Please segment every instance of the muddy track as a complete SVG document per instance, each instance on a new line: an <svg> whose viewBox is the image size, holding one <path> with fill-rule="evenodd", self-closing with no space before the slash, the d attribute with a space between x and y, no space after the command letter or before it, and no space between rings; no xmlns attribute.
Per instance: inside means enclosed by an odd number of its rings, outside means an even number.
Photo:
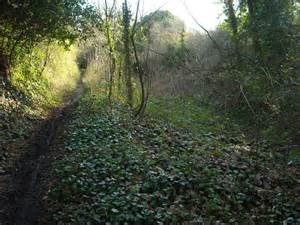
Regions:
<svg viewBox="0 0 300 225"><path fill-rule="evenodd" d="M53 158L59 153L59 149L55 147L55 142L63 133L65 124L71 119L72 112L78 101L83 91L82 79L78 83L76 91L71 95L67 97L63 105L53 111L49 119L44 122L38 131L28 142L23 148L23 154L17 161L15 166L11 172L8 185L5 192L1 193L0 204L0 225L36 225L41 224L40 218L42 217L46 209L43 210L42 199L48 189L45 189L45 184L50 182L47 179L52 168Z"/></svg>

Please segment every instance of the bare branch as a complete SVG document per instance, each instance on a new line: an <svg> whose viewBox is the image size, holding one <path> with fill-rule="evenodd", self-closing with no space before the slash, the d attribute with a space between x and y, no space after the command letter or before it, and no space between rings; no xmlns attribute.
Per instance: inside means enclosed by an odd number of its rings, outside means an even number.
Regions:
<svg viewBox="0 0 300 225"><path fill-rule="evenodd" d="M187 11L193 20L201 29L205 31L205 32L208 36L209 38L213 43L219 52L222 57L223 53L223 52L221 48L217 42L212 36L208 30L202 25L201 25L191 12L185 1L186 0L182 0L184 1L182 2L184 5Z"/></svg>
<svg viewBox="0 0 300 225"><path fill-rule="evenodd" d="M140 6L140 0L138 0L137 5L135 17L134 23L132 29L132 36L134 36L136 31L136 27L137 23L139 10Z"/></svg>

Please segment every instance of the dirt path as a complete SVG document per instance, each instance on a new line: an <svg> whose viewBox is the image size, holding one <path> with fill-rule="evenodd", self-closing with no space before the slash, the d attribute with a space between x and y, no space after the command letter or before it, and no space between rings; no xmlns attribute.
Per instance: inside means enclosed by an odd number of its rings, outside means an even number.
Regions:
<svg viewBox="0 0 300 225"><path fill-rule="evenodd" d="M60 154L60 149L56 147L55 143L63 133L65 125L70 118L74 107L75 107L83 91L82 78L78 83L76 91L71 95L67 97L62 106L54 110L51 117L43 123L39 130L28 142L23 148L24 153L17 161L13 169L6 178L8 181L6 187L0 187L0 225L35 225L41 223L40 219L44 212L41 202L42 198L47 190L45 188L49 182L49 175L52 168L52 164L56 156Z"/></svg>

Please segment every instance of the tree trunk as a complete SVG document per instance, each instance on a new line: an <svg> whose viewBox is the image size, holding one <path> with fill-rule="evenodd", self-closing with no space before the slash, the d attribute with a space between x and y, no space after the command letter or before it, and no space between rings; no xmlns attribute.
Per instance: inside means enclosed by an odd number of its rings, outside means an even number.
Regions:
<svg viewBox="0 0 300 225"><path fill-rule="evenodd" d="M247 0L247 4L249 13L250 31L251 33L253 45L253 49L256 56L261 58L262 54L262 52L259 39L259 34L257 28L257 20L255 12L256 8L256 4L257 4L256 0Z"/></svg>
<svg viewBox="0 0 300 225"><path fill-rule="evenodd" d="M127 100L130 107L133 107L133 86L132 82L131 65L130 45L130 13L128 7L127 0L125 0L123 6L123 23L124 27L123 34L124 54L124 58L123 71L126 81L127 93Z"/></svg>
<svg viewBox="0 0 300 225"><path fill-rule="evenodd" d="M136 114L136 116L143 116L145 105L146 104L145 93L144 75L144 71L142 67L138 56L137 49L135 43L134 36L131 36L131 40L133 48L137 70L141 87L141 100L139 108Z"/></svg>
<svg viewBox="0 0 300 225"><path fill-rule="evenodd" d="M111 35L111 29L109 25L107 23L107 28L106 32L107 40L109 48L109 59L110 63L109 68L110 76L109 93L108 98L110 102L112 97L113 92L114 78L116 67L116 60L114 54L114 50L113 41Z"/></svg>
<svg viewBox="0 0 300 225"><path fill-rule="evenodd" d="M235 47L235 52L237 56L237 59L239 62L240 54L239 40L238 33L238 21L235 13L233 0L227 0L225 4L226 4L227 12L230 25L231 29L233 33L233 39Z"/></svg>
<svg viewBox="0 0 300 225"><path fill-rule="evenodd" d="M8 56L4 55L5 54L0 53L0 78L5 79L3 80L8 80L9 76L9 63Z"/></svg>
<svg viewBox="0 0 300 225"><path fill-rule="evenodd" d="M115 6L115 0L111 9L109 9L107 2L107 0L105 0L105 33L107 41L109 52L109 89L108 98L110 103L113 94L114 78L115 76L116 66L115 49L115 44L112 35L112 12Z"/></svg>

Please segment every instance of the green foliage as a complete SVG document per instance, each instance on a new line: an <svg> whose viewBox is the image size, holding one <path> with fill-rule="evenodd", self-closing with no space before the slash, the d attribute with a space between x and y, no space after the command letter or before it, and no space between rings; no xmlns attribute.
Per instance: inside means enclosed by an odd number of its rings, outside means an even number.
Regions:
<svg viewBox="0 0 300 225"><path fill-rule="evenodd" d="M260 42L263 49L263 54L267 59L276 63L281 62L281 60L284 60L291 46L292 41L291 36L293 32L293 1L289 0L275 1L267 0L269 1L260 1L256 9L257 23L261 25L257 27L260 37Z"/></svg>
<svg viewBox="0 0 300 225"><path fill-rule="evenodd" d="M55 94L49 93L50 88L54 88L41 76L48 60L48 54L41 51L49 52L46 48L38 49L42 45L58 44L68 49L79 39L85 39L92 35L94 26L99 23L99 18L95 10L84 0L56 1L43 0L39 1L32 0L24 1L0 1L0 58L1 78L6 80L10 79L17 88L23 90L30 97L36 98L47 99L49 105L59 99L51 99ZM57 73L62 72L62 76L66 75L67 71L60 71L56 67L53 72ZM68 81L63 76L61 85L65 85ZM74 65L72 65L69 72L74 72ZM71 65L74 59L69 59ZM69 90L70 86L65 88ZM44 96L40 95L42 92Z"/></svg>
<svg viewBox="0 0 300 225"><path fill-rule="evenodd" d="M0 14L1 25L0 28L2 35L2 40L15 45L22 45L22 47L31 47L34 43L38 43L45 40L56 40L69 46L74 42L76 38L80 36L82 37L88 35L91 31L91 22L95 22L96 18L96 14L92 7L87 4L85 0L57 1L50 1L46 0L36 1L30 0L28 1L1 1Z"/></svg>
<svg viewBox="0 0 300 225"><path fill-rule="evenodd" d="M76 87L76 83L79 78L79 71L76 62L77 54L75 48L72 46L70 51L66 51L64 48L57 45L45 46L46 45L41 45L33 49L31 54L23 58L18 60L18 65L13 68L12 84L34 102L40 106L52 107L62 101L63 95L72 90ZM47 60L45 54L46 48L48 48L48 53L49 55Z"/></svg>
<svg viewBox="0 0 300 225"><path fill-rule="evenodd" d="M274 164L274 158L270 158L271 150L262 143L258 146L246 142L242 136L229 137L223 134L217 134L210 132L197 135L174 127L164 120L148 118L144 121L133 121L122 106L114 102L112 111L108 106L107 100L103 100L101 96L88 93L82 99L76 111L76 118L68 125L65 138L66 156L57 166L56 174L58 178L50 193L51 199L48 203L55 212L54 219L63 223L84 224L182 224L186 223L205 224L223 223L228 224L243 224L251 221L255 224L297 224L297 217L295 203L295 193L285 188L296 183L293 176L281 170L280 163ZM160 106L167 109L168 105Z"/></svg>
<svg viewBox="0 0 300 225"><path fill-rule="evenodd" d="M159 37L165 41L163 42L170 44L174 44L180 42L185 26L183 21L168 11L165 11L159 10L144 16L138 24L138 26L148 42L154 44L157 40L158 36Z"/></svg>
<svg viewBox="0 0 300 225"><path fill-rule="evenodd" d="M150 35L151 26L152 26L156 23L162 24L161 25L165 28L167 28L174 25L176 22L180 21L181 24L182 22L178 18L174 16L171 12L167 11L158 10L158 11L153 12L143 17L142 20L139 25L144 27L146 29L144 30L147 37L148 36ZM183 24L182 25L183 27Z"/></svg>
<svg viewBox="0 0 300 225"><path fill-rule="evenodd" d="M65 96L75 89L80 73L76 63L77 53L75 48L71 46L70 51L66 51L63 47L53 44L49 46L41 44L33 49L31 54L26 57L18 59L18 65L11 71L13 75L11 79L11 84L1 80L0 85L0 146L6 146L10 143L16 144L20 141L29 137L41 120L45 119L50 110L57 106L64 100ZM45 65L47 51L49 55Z"/></svg>
<svg viewBox="0 0 300 225"><path fill-rule="evenodd" d="M299 84L297 76L299 72L295 62L299 49L299 44L297 44L297 36L299 33L299 29L295 22L295 14L297 6L294 1L287 0L279 1L274 1L270 0L264 1L240 1L240 7L236 16L230 9L230 3L233 4L233 1L229 0L225 2L225 13L227 17L226 25L222 26L233 34L232 37L233 42L238 43L236 46L238 55L229 58L231 61L226 71L220 73L217 82L221 91L217 98L219 103L226 107L233 106L234 109L230 109L234 114L237 119L241 119L251 125L255 124L262 132L263 136L277 144L288 146L292 143L297 146L297 136L299 136L299 111L300 107L299 103ZM223 86L230 87L228 90L221 90Z"/></svg>

